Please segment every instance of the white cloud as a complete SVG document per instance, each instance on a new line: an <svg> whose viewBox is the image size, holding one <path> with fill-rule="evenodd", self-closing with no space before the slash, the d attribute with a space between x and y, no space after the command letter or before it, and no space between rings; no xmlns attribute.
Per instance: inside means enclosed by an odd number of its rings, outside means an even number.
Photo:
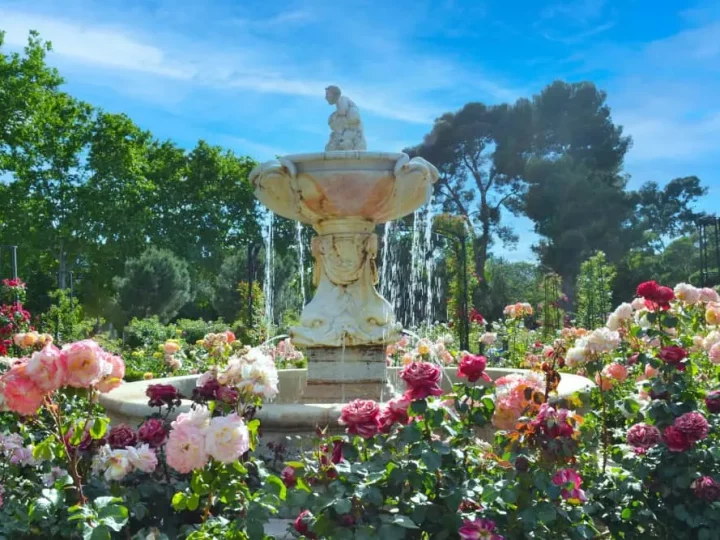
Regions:
<svg viewBox="0 0 720 540"><path fill-rule="evenodd" d="M9 45L21 47L27 44L28 30L37 30L43 39L51 41L55 53L73 60L94 66L143 72L176 79L191 79L195 74L195 70L187 65L172 64L161 49L136 40L121 31L109 27L89 26L41 16L10 12L0 10L0 23L6 32L6 40Z"/></svg>

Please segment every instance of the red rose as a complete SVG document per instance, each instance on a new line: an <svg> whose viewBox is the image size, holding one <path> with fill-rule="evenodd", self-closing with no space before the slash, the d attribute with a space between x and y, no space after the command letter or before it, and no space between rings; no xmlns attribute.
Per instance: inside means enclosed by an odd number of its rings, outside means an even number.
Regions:
<svg viewBox="0 0 720 540"><path fill-rule="evenodd" d="M704 476L692 482L691 486L696 496L701 499L711 502L720 499L720 485L712 477Z"/></svg>
<svg viewBox="0 0 720 540"><path fill-rule="evenodd" d="M673 365L680 371L684 371L686 366L682 362L688 355L687 351L681 347L677 346L666 346L659 352L658 357L668 364Z"/></svg>
<svg viewBox="0 0 720 540"><path fill-rule="evenodd" d="M147 444L153 448L157 448L163 445L167 437L167 433L163 421L156 418L150 418L138 429L137 436L140 441Z"/></svg>
<svg viewBox="0 0 720 540"><path fill-rule="evenodd" d="M282 470L281 474L281 478L286 487L291 488L296 486L297 480L295 474L295 470L292 466L287 466Z"/></svg>
<svg viewBox="0 0 720 540"><path fill-rule="evenodd" d="M395 423L399 423L404 425L409 422L408 408L410 404L410 400L405 396L400 396L389 401L386 406L382 408L379 417L379 421L380 431L387 434Z"/></svg>
<svg viewBox="0 0 720 540"><path fill-rule="evenodd" d="M230 343L234 343L232 342L236 341L236 337L234 333L231 331L229 330L225 332L227 338L227 342Z"/></svg>
<svg viewBox="0 0 720 540"><path fill-rule="evenodd" d="M129 426L122 424L111 429L111 430L107 438L108 443L112 449L122 449L129 446L134 446L137 441L137 437L134 431Z"/></svg>
<svg viewBox="0 0 720 540"><path fill-rule="evenodd" d="M682 415L676 419L673 425L676 429L683 433L690 443L694 443L707 437L709 430L709 424L702 414L698 412L689 412Z"/></svg>
<svg viewBox="0 0 720 540"><path fill-rule="evenodd" d="M640 284L637 289L637 295L643 297L646 301L646 306L648 309L655 310L659 308L665 310L669 308L669 302L674 299L674 292L671 288L659 285L654 281L649 281Z"/></svg>
<svg viewBox="0 0 720 540"><path fill-rule="evenodd" d="M309 510L303 510L297 517L294 523L294 529L300 534L312 539L314 539L318 537L310 532L309 527L314 519L314 517Z"/></svg>
<svg viewBox="0 0 720 540"><path fill-rule="evenodd" d="M706 406L709 412L715 414L720 412L720 390L714 390L707 394L705 401Z"/></svg>
<svg viewBox="0 0 720 540"><path fill-rule="evenodd" d="M380 407L374 400L362 400L358 399L347 404L342 409L339 423L346 426L346 433L359 435L364 438L370 438L377 434L379 429L378 421L380 412Z"/></svg>
<svg viewBox="0 0 720 540"><path fill-rule="evenodd" d="M647 449L660 443L661 435L658 429L654 426L643 423L639 423L632 426L627 433L627 443L631 446L638 448Z"/></svg>
<svg viewBox="0 0 720 540"><path fill-rule="evenodd" d="M193 400L201 403L206 401L218 399L218 393L221 387L220 383L215 378L210 379L201 386L197 386L193 388L192 395Z"/></svg>
<svg viewBox="0 0 720 540"><path fill-rule="evenodd" d="M333 443L332 457L331 460L334 465L343 461L343 442L340 440L334 440Z"/></svg>
<svg viewBox="0 0 720 540"><path fill-rule="evenodd" d="M675 452L684 452L688 450L692 447L692 443L687 438L684 433L674 426L669 426L664 431L662 437L669 450Z"/></svg>
<svg viewBox="0 0 720 540"><path fill-rule="evenodd" d="M400 375L408 387L405 395L412 400L418 400L427 398L429 396L438 396L443 394L443 390L439 387L439 383L441 376L441 371L439 366L426 362L413 362L404 367Z"/></svg>
<svg viewBox="0 0 720 540"><path fill-rule="evenodd" d="M480 324L484 324L485 320L483 316L474 308L472 308L470 312L470 322Z"/></svg>
<svg viewBox="0 0 720 540"><path fill-rule="evenodd" d="M179 401L180 395L177 389L173 386L169 384L155 384L147 387L146 391L146 395L149 399L149 407L157 407L179 405Z"/></svg>
<svg viewBox="0 0 720 540"><path fill-rule="evenodd" d="M458 377L467 378L470 383L474 383L481 378L486 382L490 382L491 378L485 373L487 362L485 357L480 355L473 355L468 353L461 359L457 373Z"/></svg>
<svg viewBox="0 0 720 540"><path fill-rule="evenodd" d="M644 282L638 285L636 292L637 295L646 299L654 299L659 286L655 280L651 281Z"/></svg>
<svg viewBox="0 0 720 540"><path fill-rule="evenodd" d="M221 386L217 391L217 399L227 404L233 404L237 403L239 396L239 392L235 388L228 386Z"/></svg>

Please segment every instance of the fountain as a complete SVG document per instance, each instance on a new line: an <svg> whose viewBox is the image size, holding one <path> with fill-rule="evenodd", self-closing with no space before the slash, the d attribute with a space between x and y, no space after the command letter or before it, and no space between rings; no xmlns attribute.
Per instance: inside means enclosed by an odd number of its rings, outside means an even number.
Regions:
<svg viewBox="0 0 720 540"><path fill-rule="evenodd" d="M336 428L343 402L359 398L379 400L391 396L391 388L403 389L398 368L386 367L385 346L399 338L401 328L395 319L392 307L374 288L378 282L376 226L413 213L429 201L438 175L436 168L422 158L411 158L403 153L367 152L358 108L336 86L326 88L326 100L336 107L329 120L331 135L325 152L289 155L259 165L250 174L258 200L276 214L311 226L317 234L311 244L314 261L313 278L316 294L304 308L298 325L289 330L295 345L304 349L308 358L308 369L280 370L280 394L274 403L266 404L258 413L265 440L312 433L317 426ZM150 412L144 392L147 386L160 381L140 381L126 384L100 398L114 422L138 423ZM564 374L559 390L560 397L567 396L592 385L586 378ZM177 386L184 395L190 395L197 379L196 375L170 378L161 381ZM449 391L457 380L455 368L446 368L442 386ZM429 241L429 227L423 230L416 224L417 243ZM495 379L517 370L487 369L489 376ZM422 275L413 273L412 279L421 283ZM190 404L186 401L180 409L186 411ZM272 218L267 226L272 230Z"/></svg>

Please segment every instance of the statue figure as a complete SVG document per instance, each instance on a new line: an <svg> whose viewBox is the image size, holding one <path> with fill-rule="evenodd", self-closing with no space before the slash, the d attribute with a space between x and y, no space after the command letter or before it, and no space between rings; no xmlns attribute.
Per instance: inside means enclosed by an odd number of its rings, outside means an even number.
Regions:
<svg viewBox="0 0 720 540"><path fill-rule="evenodd" d="M330 105L336 105L336 111L331 114L328 121L331 131L330 139L325 148L326 151L365 151L367 147L364 135L363 127L358 108L352 100L342 95L339 87L332 85L326 88L326 99Z"/></svg>

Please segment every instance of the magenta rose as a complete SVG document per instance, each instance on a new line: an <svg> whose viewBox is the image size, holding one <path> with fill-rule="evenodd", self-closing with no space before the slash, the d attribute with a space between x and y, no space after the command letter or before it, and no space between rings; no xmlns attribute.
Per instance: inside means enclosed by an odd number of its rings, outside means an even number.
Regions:
<svg viewBox="0 0 720 540"><path fill-rule="evenodd" d="M146 395L149 399L148 403L150 407L175 406L179 405L180 401L180 395L178 391L174 386L167 384L155 384L147 387L146 391Z"/></svg>
<svg viewBox="0 0 720 540"><path fill-rule="evenodd" d="M465 520L462 526L458 531L458 534L461 540L503 540L502 536L496 533L496 525L492 520L486 519L477 519L473 520Z"/></svg>
<svg viewBox="0 0 720 540"><path fill-rule="evenodd" d="M691 486L696 496L699 498L710 502L718 500L720 497L720 485L712 477L704 476L693 482Z"/></svg>
<svg viewBox="0 0 720 540"><path fill-rule="evenodd" d="M217 379L214 378L210 378L203 384L194 388L192 392L192 397L195 402L202 402L218 399L218 393L220 392L221 386Z"/></svg>
<svg viewBox="0 0 720 540"><path fill-rule="evenodd" d="M239 396L239 392L234 388L230 386L221 386L217 391L217 399L227 404L233 404L237 403Z"/></svg>
<svg viewBox="0 0 720 540"><path fill-rule="evenodd" d="M400 375L408 388L405 394L410 400L419 400L427 398L429 396L438 396L444 394L439 385L441 374L440 366L426 362L413 362L404 367Z"/></svg>
<svg viewBox="0 0 720 540"><path fill-rule="evenodd" d="M720 413L720 390L713 390L706 395L705 402L706 406L709 412L715 414Z"/></svg>
<svg viewBox="0 0 720 540"><path fill-rule="evenodd" d="M333 443L332 456L331 460L334 465L343 461L343 442L340 440L334 440Z"/></svg>
<svg viewBox="0 0 720 540"><path fill-rule="evenodd" d="M281 478L286 487L293 488L297 484L297 480L295 474L295 470L292 466L287 466L282 470L281 474Z"/></svg>
<svg viewBox="0 0 720 540"><path fill-rule="evenodd" d="M627 444L636 448L648 449L658 444L661 439L661 434L657 427L643 423L638 423L629 428L627 435Z"/></svg>
<svg viewBox="0 0 720 540"><path fill-rule="evenodd" d="M674 426L669 426L663 431L662 438L669 450L675 452L684 452L688 450L692 447L692 443L688 439L684 433Z"/></svg>
<svg viewBox="0 0 720 540"><path fill-rule="evenodd" d="M491 378L485 373L487 362L485 357L480 355L473 355L468 353L462 357L458 368L457 375L462 378L467 378L470 383L474 383L482 378L485 382L490 382Z"/></svg>
<svg viewBox="0 0 720 540"><path fill-rule="evenodd" d="M673 426L684 434L691 443L694 443L707 437L709 430L709 424L702 414L698 412L688 412L677 418L674 423Z"/></svg>
<svg viewBox="0 0 720 540"><path fill-rule="evenodd" d="M667 346L662 349L658 355L658 357L668 364L675 366L679 370L684 371L685 366L682 362L688 355L687 351L681 347L677 346Z"/></svg>
<svg viewBox="0 0 720 540"><path fill-rule="evenodd" d="M339 423L346 426L347 433L359 435L364 438L370 438L377 434L379 429L378 421L380 412L380 406L374 401L357 399L345 405L342 409Z"/></svg>
<svg viewBox="0 0 720 540"><path fill-rule="evenodd" d="M124 424L120 424L119 426L113 427L108 435L107 440L108 443L112 449L122 449L129 446L131 447L135 445L137 441L137 437L132 428Z"/></svg>
<svg viewBox="0 0 720 540"><path fill-rule="evenodd" d="M165 443L167 436L167 431L165 428L163 421L156 418L150 418L138 429L137 436L140 441L147 444L153 448L157 448L161 446Z"/></svg>

